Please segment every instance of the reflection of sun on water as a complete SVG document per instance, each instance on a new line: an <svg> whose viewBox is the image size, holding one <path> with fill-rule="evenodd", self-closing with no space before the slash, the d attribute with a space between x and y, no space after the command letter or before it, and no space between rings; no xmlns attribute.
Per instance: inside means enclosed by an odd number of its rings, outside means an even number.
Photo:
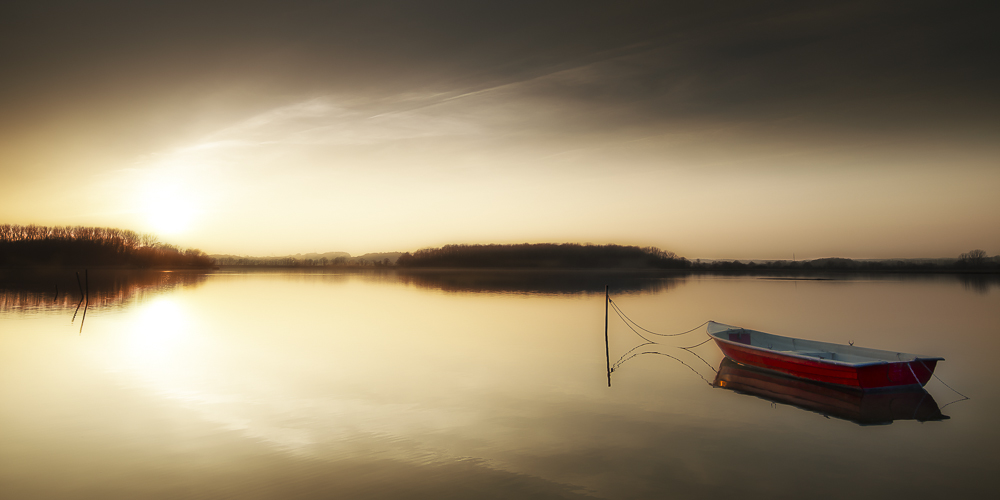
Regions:
<svg viewBox="0 0 1000 500"><path fill-rule="evenodd" d="M397 448L387 444L399 437L432 434L452 426L468 427L477 420L477 410L427 407L391 396L373 395L357 380L392 380L390 387L396 388L397 368L375 372L366 366L374 359L383 359L383 339L374 340L371 332L394 331L399 324L394 320L373 331L365 319L348 320L341 330L331 330L310 316L299 322L286 306L279 312L262 313L244 303L244 297L226 284L213 299L216 308L204 309L204 295L190 295L180 292L141 303L121 319L119 334L112 337L117 349L99 351L102 366L115 372L123 383L153 398L153 413L164 407L184 410L176 415L189 415L208 425L209 432L233 432L286 453L307 456L323 453L370 453L370 445L398 459L421 461L439 452L421 446ZM349 307L375 303L381 290L373 287L373 291ZM367 441L365 436L385 436L388 440ZM234 311L254 312L248 315L234 315Z"/></svg>
<svg viewBox="0 0 1000 500"><path fill-rule="evenodd" d="M283 415L296 405L277 398L278 418L267 410L272 407L260 403L272 400L265 384L247 386L244 381L258 375L254 369L241 362L239 354L233 355L230 348L222 349L199 324L205 319L191 314L183 301L161 298L142 306L127 322L113 369L125 375L129 384L142 388L147 393L178 402L185 408L192 410L202 419L220 426L224 429L240 431L250 437L267 441L286 451L300 452L313 442L308 430L301 428L301 422L288 422Z"/></svg>
<svg viewBox="0 0 1000 500"><path fill-rule="evenodd" d="M187 320L184 310L174 301L162 298L145 306L139 314L137 321L129 336L126 349L128 358L137 365L142 366L155 367L159 369L179 369L177 365L183 361L182 357L185 351L189 351L191 340L187 327Z"/></svg>

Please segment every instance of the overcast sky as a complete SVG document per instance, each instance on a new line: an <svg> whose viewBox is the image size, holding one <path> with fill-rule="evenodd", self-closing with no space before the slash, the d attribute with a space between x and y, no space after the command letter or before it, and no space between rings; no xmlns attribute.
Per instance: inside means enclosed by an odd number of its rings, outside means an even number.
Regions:
<svg viewBox="0 0 1000 500"><path fill-rule="evenodd" d="M655 245L691 258L952 257L974 248L1000 254L1000 43L997 2L522 2L508 1L206 2L4 2L0 12L0 223L113 226L158 233L162 240L215 253L268 254L410 250L452 243L580 242Z"/></svg>

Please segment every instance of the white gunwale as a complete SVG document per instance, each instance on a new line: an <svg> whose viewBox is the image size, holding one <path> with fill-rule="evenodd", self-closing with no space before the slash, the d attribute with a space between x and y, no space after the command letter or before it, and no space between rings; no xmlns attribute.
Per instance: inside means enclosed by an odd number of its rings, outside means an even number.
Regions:
<svg viewBox="0 0 1000 500"><path fill-rule="evenodd" d="M892 363L906 363L916 361L939 361L945 358L867 348L788 337L728 325L709 320L707 328L708 335L715 340L740 348L780 355L812 362L826 363L848 367L860 367ZM751 344L732 341L721 336L732 332L749 333Z"/></svg>

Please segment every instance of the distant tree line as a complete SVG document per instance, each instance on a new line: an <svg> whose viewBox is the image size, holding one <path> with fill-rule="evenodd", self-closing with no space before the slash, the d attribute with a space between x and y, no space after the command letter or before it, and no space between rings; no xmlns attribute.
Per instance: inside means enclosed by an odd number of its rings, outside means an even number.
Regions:
<svg viewBox="0 0 1000 500"><path fill-rule="evenodd" d="M685 269L690 267L690 262L671 252L652 247L609 245L586 245L567 243L566 244L448 245L440 248L424 249L401 255L395 264L405 268L563 268L586 269L632 268Z"/></svg>
<svg viewBox="0 0 1000 500"><path fill-rule="evenodd" d="M730 261L694 261L690 269L699 271L750 272L775 271L810 272L818 271L847 272L1000 272L1000 256L988 257L985 251L977 249L960 255L958 259L942 259L937 261L892 259L884 260L857 260L842 258L827 258L804 261L788 261L742 262L738 260Z"/></svg>
<svg viewBox="0 0 1000 500"><path fill-rule="evenodd" d="M72 226L56 227L5 224L0 226L0 266L14 267L27 266L91 265L97 266L172 267L212 267L213 260L198 249L183 250L168 244L160 243L155 236L122 229L112 228Z"/></svg>

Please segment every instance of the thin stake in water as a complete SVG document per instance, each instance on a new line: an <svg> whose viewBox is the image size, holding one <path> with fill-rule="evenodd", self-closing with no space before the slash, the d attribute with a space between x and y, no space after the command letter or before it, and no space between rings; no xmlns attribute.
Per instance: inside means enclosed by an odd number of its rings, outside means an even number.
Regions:
<svg viewBox="0 0 1000 500"><path fill-rule="evenodd" d="M608 305L610 301L609 294L609 287L610 286L606 285L606 297L605 304L606 308L605 315L605 330L606 352L607 371L608 383L608 387L611 387L611 377L610 356L609 352L608 329Z"/></svg>

